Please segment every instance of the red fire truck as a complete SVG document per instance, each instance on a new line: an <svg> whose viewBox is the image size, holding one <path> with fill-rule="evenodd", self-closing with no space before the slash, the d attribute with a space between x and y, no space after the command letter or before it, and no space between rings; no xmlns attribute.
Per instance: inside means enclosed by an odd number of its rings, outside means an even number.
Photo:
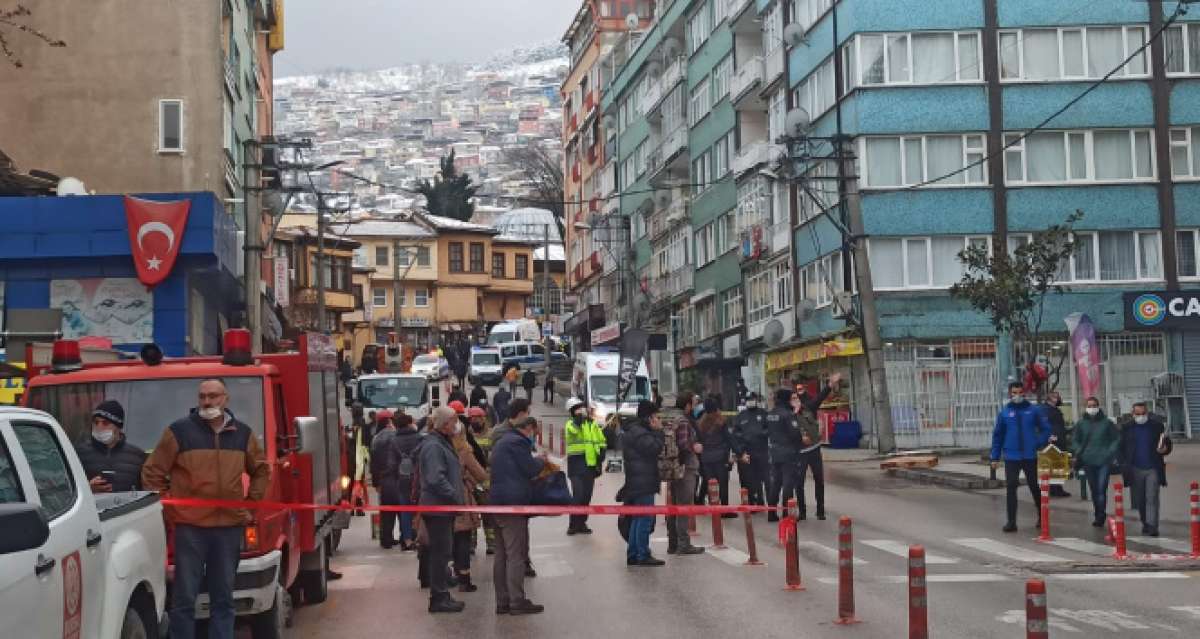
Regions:
<svg viewBox="0 0 1200 639"><path fill-rule="evenodd" d="M266 501L338 504L349 484L339 421L341 402L335 343L327 335L307 334L300 339L297 352L251 356L249 332L236 328L225 333L223 356L166 359L145 355L139 360L82 363L77 342L56 341L50 366L30 364L24 404L53 414L76 442L90 434L90 415L94 407L106 398L120 401L126 412L124 432L129 442L150 451L156 445L164 429L195 406L198 386L204 379L222 379L229 392L229 411L256 431L272 472ZM255 639L279 637L288 621L293 601L314 604L326 600L328 559L349 524L349 512L259 511L253 525L246 527L235 586L235 606L238 616L247 618ZM197 602L197 615L204 619L209 613L206 593Z"/></svg>

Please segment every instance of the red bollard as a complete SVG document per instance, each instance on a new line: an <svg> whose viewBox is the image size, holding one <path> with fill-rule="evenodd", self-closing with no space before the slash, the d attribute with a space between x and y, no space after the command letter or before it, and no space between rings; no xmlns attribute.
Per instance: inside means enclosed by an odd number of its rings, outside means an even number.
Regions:
<svg viewBox="0 0 1200 639"><path fill-rule="evenodd" d="M1048 542L1053 540L1050 531L1050 477L1049 473L1042 473L1040 479L1040 490L1041 498L1040 511L1041 531L1037 541L1042 542Z"/></svg>
<svg viewBox="0 0 1200 639"><path fill-rule="evenodd" d="M536 436L536 443L540 448L543 444L543 432L545 429L545 422L539 424L538 430Z"/></svg>
<svg viewBox="0 0 1200 639"><path fill-rule="evenodd" d="M1115 551L1113 557L1116 559L1129 559L1126 543L1124 506L1124 489L1122 480L1119 477L1114 486L1114 512L1112 536L1115 547Z"/></svg>
<svg viewBox="0 0 1200 639"><path fill-rule="evenodd" d="M714 513L712 516L712 527L713 543L712 548L717 549L725 549L723 534L722 513ZM716 479L709 479L707 487L708 497L708 502L710 506L720 506L718 483Z"/></svg>
<svg viewBox="0 0 1200 639"><path fill-rule="evenodd" d="M909 548L908 581L909 585L909 639L928 639L928 619L925 551L922 545L916 545Z"/></svg>
<svg viewBox="0 0 1200 639"><path fill-rule="evenodd" d="M801 582L801 576L799 562L797 526L797 515L798 509L796 499L789 499L787 515L780 523L780 531L781 541L785 548L785 585L784 590L791 591L801 591L806 590Z"/></svg>
<svg viewBox="0 0 1200 639"><path fill-rule="evenodd" d="M564 431L561 435L559 439L559 455L564 458L566 457L565 428L564 424Z"/></svg>
<svg viewBox="0 0 1200 639"><path fill-rule="evenodd" d="M1028 579L1026 586L1026 639L1049 639L1048 624L1048 612L1045 582L1040 579Z"/></svg>
<svg viewBox="0 0 1200 639"><path fill-rule="evenodd" d="M855 624L860 622L855 616L854 586L853 575L853 554L851 520L848 516L841 516L839 520L838 549L839 576L838 583L838 617L834 624L845 625Z"/></svg>
<svg viewBox="0 0 1200 639"><path fill-rule="evenodd" d="M1190 485L1190 523L1191 549L1191 559L1200 559L1200 482L1194 480Z"/></svg>
<svg viewBox="0 0 1200 639"><path fill-rule="evenodd" d="M752 516L751 512L743 512L747 544L748 560L743 564L749 566L760 566L765 565L757 558L756 541L753 531ZM748 504L748 489L740 488L740 502L743 506Z"/></svg>
<svg viewBox="0 0 1200 639"><path fill-rule="evenodd" d="M547 448L548 452L554 452L554 429L552 425L547 424L546 428L548 432L548 441Z"/></svg>

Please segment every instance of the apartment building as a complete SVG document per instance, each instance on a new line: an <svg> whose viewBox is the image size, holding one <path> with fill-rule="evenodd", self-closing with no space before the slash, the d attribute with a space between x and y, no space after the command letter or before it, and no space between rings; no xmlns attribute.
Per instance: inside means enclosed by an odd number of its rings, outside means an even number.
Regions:
<svg viewBox="0 0 1200 639"><path fill-rule="evenodd" d="M365 343L386 343L390 333L397 332L403 342L419 349L427 349L436 342L437 332L435 325L433 298L438 278L437 261L438 244L435 229L415 216L411 221L389 220L364 220L346 225L336 225L333 230L362 244L354 253L354 267L361 270L357 284L361 289L356 293L362 301L361 311L342 315L342 325L353 335L357 353ZM399 321L395 317L398 309Z"/></svg>

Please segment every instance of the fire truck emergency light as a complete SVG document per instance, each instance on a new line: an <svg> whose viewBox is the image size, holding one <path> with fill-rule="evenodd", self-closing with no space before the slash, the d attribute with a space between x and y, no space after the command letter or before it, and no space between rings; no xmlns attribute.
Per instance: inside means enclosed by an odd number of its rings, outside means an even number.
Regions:
<svg viewBox="0 0 1200 639"><path fill-rule="evenodd" d="M223 363L232 366L242 366L251 364L253 360L251 349L251 334L247 329L235 328L226 331L224 335L224 348Z"/></svg>
<svg viewBox="0 0 1200 639"><path fill-rule="evenodd" d="M51 367L54 372L66 372L78 370L82 369L82 362L79 342L74 340L58 340L53 343L52 352Z"/></svg>

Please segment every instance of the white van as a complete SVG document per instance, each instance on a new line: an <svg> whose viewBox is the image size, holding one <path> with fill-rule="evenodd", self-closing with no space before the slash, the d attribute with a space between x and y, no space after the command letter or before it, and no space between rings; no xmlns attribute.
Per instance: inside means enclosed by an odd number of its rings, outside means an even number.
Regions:
<svg viewBox="0 0 1200 639"><path fill-rule="evenodd" d="M623 422L635 417L638 403L651 398L650 380L644 359L638 365L634 385L627 394L624 401L617 405L617 390L620 365L620 355L615 353L604 353L582 352L577 354L572 377L572 395L583 399L594 408L597 422L603 425L612 414L617 413Z"/></svg>
<svg viewBox="0 0 1200 639"><path fill-rule="evenodd" d="M522 319L498 323L491 328L487 341L488 345L497 345L502 343L519 342L540 342L541 336L537 321L530 319Z"/></svg>
<svg viewBox="0 0 1200 639"><path fill-rule="evenodd" d="M387 409L393 411L402 411L416 420L429 414L430 410L430 393L429 382L426 376L418 374L373 374L360 376L357 380L356 398L363 406L365 412Z"/></svg>
<svg viewBox="0 0 1200 639"><path fill-rule="evenodd" d="M500 384L502 377L502 366L501 349L497 347L473 347L470 352L468 380L471 384Z"/></svg>
<svg viewBox="0 0 1200 639"><path fill-rule="evenodd" d="M521 371L532 370L539 372L545 370L546 360L546 353L545 348L540 342L521 341L496 344L500 352L502 363L506 365L516 363Z"/></svg>

